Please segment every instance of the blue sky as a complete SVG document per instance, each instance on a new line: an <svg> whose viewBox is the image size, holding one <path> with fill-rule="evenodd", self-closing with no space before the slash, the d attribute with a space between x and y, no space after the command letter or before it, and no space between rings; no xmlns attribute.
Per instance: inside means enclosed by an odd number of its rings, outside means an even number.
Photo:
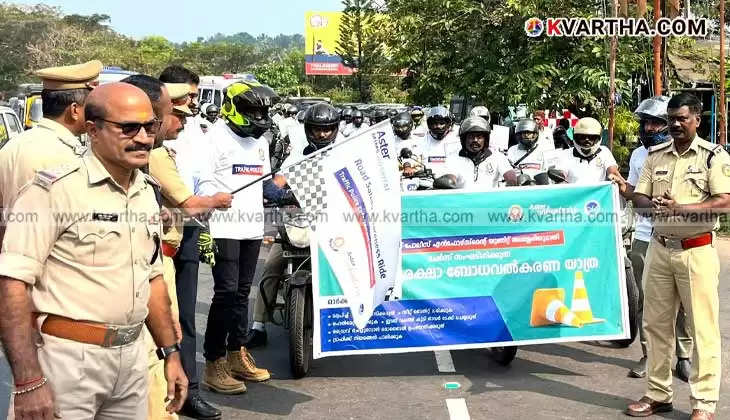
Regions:
<svg viewBox="0 0 730 420"><path fill-rule="evenodd" d="M245 32L255 35L265 33L270 35L304 33L304 13L309 10L324 11L337 11L342 10L341 0L235 0L231 1L209 0L65 0L45 0L41 3L60 7L65 14L108 14L111 18L111 27L118 32L137 39L150 35L161 35L174 42L193 41L199 36L207 37L219 32L226 34ZM17 0L11 2L30 4L36 2Z"/></svg>

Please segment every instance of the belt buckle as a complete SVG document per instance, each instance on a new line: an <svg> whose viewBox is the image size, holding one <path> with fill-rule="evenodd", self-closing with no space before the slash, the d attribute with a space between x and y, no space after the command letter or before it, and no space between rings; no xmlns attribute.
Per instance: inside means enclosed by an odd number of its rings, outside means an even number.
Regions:
<svg viewBox="0 0 730 420"><path fill-rule="evenodd" d="M683 249L682 240L683 239L671 238L664 238L665 246L665 247L675 249Z"/></svg>
<svg viewBox="0 0 730 420"><path fill-rule="evenodd" d="M141 324L129 327L107 326L107 330L104 339L103 347L118 347L126 345L136 340L141 330Z"/></svg>

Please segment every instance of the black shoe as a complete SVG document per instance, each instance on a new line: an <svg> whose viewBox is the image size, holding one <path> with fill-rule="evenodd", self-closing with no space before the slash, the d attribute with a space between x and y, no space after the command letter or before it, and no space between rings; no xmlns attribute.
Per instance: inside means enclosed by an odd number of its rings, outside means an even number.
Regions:
<svg viewBox="0 0 730 420"><path fill-rule="evenodd" d="M251 329L247 337L246 348L248 349L265 346L267 343L267 335L266 330L262 331L254 329Z"/></svg>
<svg viewBox="0 0 730 420"><path fill-rule="evenodd" d="M691 371L691 363L689 359L678 359L675 369L676 376L681 380L685 382L688 382Z"/></svg>
<svg viewBox="0 0 730 420"><path fill-rule="evenodd" d="M188 398L184 404L182 409L180 412L181 415L201 420L219 420L222 416L222 412L205 401L198 395L196 395Z"/></svg>
<svg viewBox="0 0 730 420"><path fill-rule="evenodd" d="M647 373L647 357L642 357L632 369L628 372L628 377L635 378L644 378Z"/></svg>

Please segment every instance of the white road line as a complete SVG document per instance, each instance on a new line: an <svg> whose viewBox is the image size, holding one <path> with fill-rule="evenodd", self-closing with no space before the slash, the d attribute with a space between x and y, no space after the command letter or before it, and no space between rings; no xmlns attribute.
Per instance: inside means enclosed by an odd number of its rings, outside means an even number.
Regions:
<svg viewBox="0 0 730 420"><path fill-rule="evenodd" d="M444 373L455 372L455 368L453 362L450 351L448 350L443 350L441 351L434 351L435 358L437 363L438 371Z"/></svg>
<svg viewBox="0 0 730 420"><path fill-rule="evenodd" d="M466 404L465 399L461 398L456 399L446 399L447 406L450 420L470 420L470 416Z"/></svg>

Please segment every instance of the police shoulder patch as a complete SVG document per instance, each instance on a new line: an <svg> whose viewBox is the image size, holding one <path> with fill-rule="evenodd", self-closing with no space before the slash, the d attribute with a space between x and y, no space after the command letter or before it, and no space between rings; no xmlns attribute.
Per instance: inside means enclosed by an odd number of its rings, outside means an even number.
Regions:
<svg viewBox="0 0 730 420"><path fill-rule="evenodd" d="M663 150L673 145L673 141L671 140L653 146L648 149L648 153L653 153L657 151Z"/></svg>
<svg viewBox="0 0 730 420"><path fill-rule="evenodd" d="M66 163L54 168L37 171L33 181L34 184L38 185L47 190L56 182L68 175L74 172L80 168L80 162L74 162L72 163Z"/></svg>

